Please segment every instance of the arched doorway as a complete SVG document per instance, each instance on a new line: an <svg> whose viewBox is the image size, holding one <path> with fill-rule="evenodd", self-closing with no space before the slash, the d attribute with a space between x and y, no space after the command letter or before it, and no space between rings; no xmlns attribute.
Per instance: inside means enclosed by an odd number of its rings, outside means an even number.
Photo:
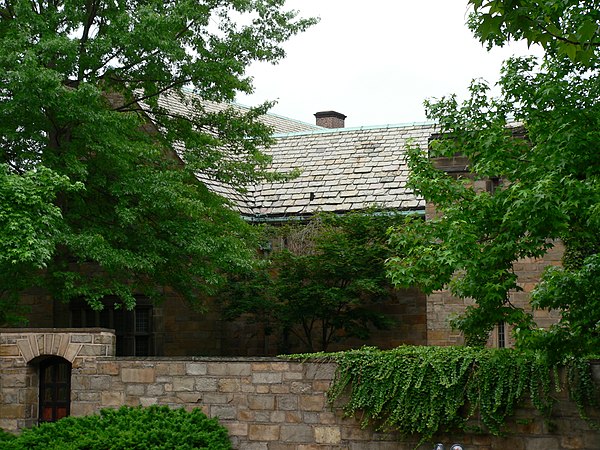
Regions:
<svg viewBox="0 0 600 450"><path fill-rule="evenodd" d="M60 357L50 357L40 362L39 367L39 422L53 422L69 415L70 411L71 373L71 363Z"/></svg>

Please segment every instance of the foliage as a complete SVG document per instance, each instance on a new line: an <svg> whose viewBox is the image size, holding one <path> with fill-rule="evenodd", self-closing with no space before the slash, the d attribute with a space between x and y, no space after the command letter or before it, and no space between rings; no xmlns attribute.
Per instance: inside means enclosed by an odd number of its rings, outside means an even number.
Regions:
<svg viewBox="0 0 600 450"><path fill-rule="evenodd" d="M122 407L118 410L108 409L101 410L99 414L81 417L69 417L53 423L44 423L37 427L25 430L16 438L7 440L3 445L5 450L18 449L70 450L87 449L124 450L135 449L159 450L174 449L189 450L196 449L225 450L232 449L227 430L218 423L217 419L209 419L199 408L187 413L183 408L174 410L166 406L153 406L146 408Z"/></svg>
<svg viewBox="0 0 600 450"><path fill-rule="evenodd" d="M243 73L252 61L276 61L284 55L279 44L315 22L311 19L296 19L296 13L282 10L283 0L217 0L203 3L195 0L105 1L59 1L0 0L0 217L0 304L17 306L15 300L24 287L43 287L54 299L84 298L97 309L103 296L114 295L130 308L134 302L133 292L160 297L161 286L168 285L190 300L224 280L226 273L247 267L253 255L253 244L245 242L249 227L196 179L197 172L207 179L239 187L264 176L268 160L258 149L271 142L270 130L257 119L268 109L268 103L245 113L230 107L215 111L207 109L207 101L226 103L239 91L251 92L251 79ZM166 108L166 101L183 103L188 112ZM3 322L13 312L4 311Z"/></svg>
<svg viewBox="0 0 600 450"><path fill-rule="evenodd" d="M0 442L11 440L16 438L16 436L0 428Z"/></svg>
<svg viewBox="0 0 600 450"><path fill-rule="evenodd" d="M437 433L479 427L494 435L502 435L507 420L522 401L528 399L545 417L549 416L554 402L553 392L563 390L558 375L559 366L551 364L541 353L516 351L511 349L482 349L471 347L428 347L403 346L384 352L370 346L345 352L298 355L292 356L299 359L316 358L334 361L338 366L336 376L328 394L328 402L332 405L343 399L345 415L359 416L363 427L373 423L379 430L400 432L405 435L419 435L422 443L430 439ZM569 373L569 391L583 414L588 407L596 405L597 392L587 360L570 360L566 367Z"/></svg>
<svg viewBox="0 0 600 450"><path fill-rule="evenodd" d="M375 305L391 298L391 288L385 274L384 262L389 255L385 234L388 227L401 222L400 216L391 212L371 210L364 212L354 212L343 215L319 214L311 219L308 224L291 225L284 227L267 227L265 233L275 249L265 259L263 269L240 279L227 296L226 313L230 319L249 313L272 330L281 333L283 342L279 352L289 352L289 335L295 335L309 352L318 349L325 351L331 342L348 337L368 338L371 327L386 328L392 324L390 319L373 309ZM285 242L284 246L279 246L277 242Z"/></svg>
<svg viewBox="0 0 600 450"><path fill-rule="evenodd" d="M474 7L474 12L470 17L469 25L479 39L490 46L503 44L512 39L524 39L530 44L540 44L546 51L559 56L568 56L572 61L586 65L597 65L600 46L600 3L596 0L591 1L565 0L544 1L524 0L469 0L469 4Z"/></svg>
<svg viewBox="0 0 600 450"><path fill-rule="evenodd" d="M456 297L476 299L476 304L454 323L465 332L470 343L484 343L494 324L502 321L515 325L520 345L532 343L531 332L539 334L529 312L511 305L510 294L521 289L512 264L523 258L540 258L559 238L567 246L564 269L550 269L543 278L532 306L569 312L557 327L563 330L561 349L574 353L592 352L600 343L600 300L591 271L582 268L595 266L600 246L599 228L600 224L600 158L596 147L600 134L600 79L594 70L578 69L567 60L549 58L540 63L531 58L511 59L505 63L499 83L501 94L491 98L486 82L478 81L471 83L471 98L459 104L455 96L427 103L429 117L437 121L443 138L431 143L431 157L451 157L458 153L467 156L469 175L466 179L457 179L435 169L432 162L417 148L410 148L411 186L436 206L439 215L427 222L414 221L391 236L396 253L388 266L394 283L401 285L419 285L427 292L447 286ZM491 184L498 180L496 189L476 190L479 183ZM570 280L570 296L557 286Z"/></svg>

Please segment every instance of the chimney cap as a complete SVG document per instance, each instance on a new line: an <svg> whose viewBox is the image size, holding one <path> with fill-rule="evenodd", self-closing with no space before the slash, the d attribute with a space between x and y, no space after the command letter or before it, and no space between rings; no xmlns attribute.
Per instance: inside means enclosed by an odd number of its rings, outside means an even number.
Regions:
<svg viewBox="0 0 600 450"><path fill-rule="evenodd" d="M327 117L332 117L344 120L348 117L347 116L338 112L330 110L331 111L323 111L315 113L314 115L317 119Z"/></svg>

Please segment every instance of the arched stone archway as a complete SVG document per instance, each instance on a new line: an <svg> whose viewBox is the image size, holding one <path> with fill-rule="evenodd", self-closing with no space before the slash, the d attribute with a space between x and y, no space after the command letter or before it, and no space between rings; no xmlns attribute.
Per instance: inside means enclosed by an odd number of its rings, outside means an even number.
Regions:
<svg viewBox="0 0 600 450"><path fill-rule="evenodd" d="M58 361L68 365L68 370L73 372L72 385L73 392L80 387L85 377L77 376L87 366L93 366L97 357L110 357L115 355L115 336L112 330L99 328L77 329L10 329L0 329L0 408L0 427L6 430L17 430L36 425L43 412L40 406L41 370L43 365ZM64 415L65 410L58 410L67 403L63 394L60 401L58 391L65 388L66 376L58 377L61 370L64 376L66 366L58 370L51 385L54 390L51 396L53 409L48 417L57 418ZM77 415L77 399L73 394L71 412Z"/></svg>
<svg viewBox="0 0 600 450"><path fill-rule="evenodd" d="M26 363L28 364L35 359L41 356L53 356L60 357L72 363L79 354L83 346L83 343L73 343L71 339L71 334L65 333L32 333L22 339L18 339L16 343L19 350Z"/></svg>

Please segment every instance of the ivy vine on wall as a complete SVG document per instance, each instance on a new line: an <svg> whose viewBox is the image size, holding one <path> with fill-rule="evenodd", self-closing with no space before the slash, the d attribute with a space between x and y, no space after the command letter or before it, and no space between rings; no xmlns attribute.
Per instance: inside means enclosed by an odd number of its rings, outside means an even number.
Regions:
<svg viewBox="0 0 600 450"><path fill-rule="evenodd" d="M593 379L589 363L583 359L571 359L563 364L567 372L566 383L559 378L560 366L551 363L540 353L513 350L466 347L432 347L402 346L392 350L384 351L371 347L336 353L293 355L295 359L318 359L338 363L336 375L328 393L328 400L331 405L343 400L345 415L361 417L362 427L372 424L380 431L398 431L403 434L421 436L421 444L439 432L478 429L501 436L507 418L512 415L519 404L528 399L546 418L550 416L556 393L566 388L578 407L583 418L587 420L586 408L597 405L597 389Z"/></svg>

